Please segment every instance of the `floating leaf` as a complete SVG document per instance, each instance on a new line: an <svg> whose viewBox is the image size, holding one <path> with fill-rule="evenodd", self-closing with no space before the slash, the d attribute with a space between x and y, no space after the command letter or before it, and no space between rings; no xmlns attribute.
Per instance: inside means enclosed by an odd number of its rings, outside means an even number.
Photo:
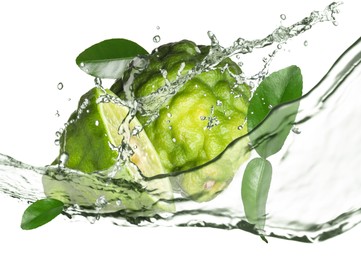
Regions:
<svg viewBox="0 0 361 260"><path fill-rule="evenodd" d="M91 46L85 50L76 58L76 62L79 67L84 71L89 74L96 77L103 78L108 78L117 79L121 77L126 69L131 60L137 56L149 54L146 50L135 42L125 39L108 39Z"/></svg>
<svg viewBox="0 0 361 260"><path fill-rule="evenodd" d="M291 66L271 74L263 80L253 95L249 105L247 117L248 119L248 130L251 131L258 127L250 136L251 141L256 150L261 157L266 158L278 152L282 147L295 121L299 106L299 102L294 100L299 99L302 95L302 77L300 69L296 66ZM284 103L289 103L276 111L271 109ZM267 120L263 120L269 115ZM296 102L290 103L292 101Z"/></svg>
<svg viewBox="0 0 361 260"><path fill-rule="evenodd" d="M255 224L256 228L260 230L264 228L266 212L266 206L268 194L270 187L272 175L272 167L270 162L262 158L255 158L248 163L245 170L242 182L241 192L244 209L247 220L252 224Z"/></svg>
<svg viewBox="0 0 361 260"><path fill-rule="evenodd" d="M25 211L23 215L21 224L21 228L25 230L29 230L34 229L47 223L53 219L57 216L63 211L64 205L61 201L55 199L47 198L45 199L39 200L30 205Z"/></svg>

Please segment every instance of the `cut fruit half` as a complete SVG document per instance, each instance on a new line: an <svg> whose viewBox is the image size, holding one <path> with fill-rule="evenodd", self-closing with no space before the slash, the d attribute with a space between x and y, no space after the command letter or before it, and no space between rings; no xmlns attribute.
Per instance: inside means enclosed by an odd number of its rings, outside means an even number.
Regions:
<svg viewBox="0 0 361 260"><path fill-rule="evenodd" d="M49 197L60 200L67 204L76 204L84 208L97 208L102 212L113 212L124 209L136 212L140 215L147 215L159 212L173 212L175 209L171 184L168 178L158 178L148 181L143 177L152 177L165 172L157 153L144 131L142 131L136 135L131 135L131 131L136 128L141 128L141 123L134 117L128 125L125 119L129 111L127 107L112 101L118 98L109 90L105 90L95 87L83 96L80 100L78 109L70 118L60 140L60 155L55 161L55 166L50 167L49 173L43 177L44 192ZM130 135L129 142L126 142L124 134L119 132L120 126ZM118 160L118 158L125 158L125 160Z"/></svg>

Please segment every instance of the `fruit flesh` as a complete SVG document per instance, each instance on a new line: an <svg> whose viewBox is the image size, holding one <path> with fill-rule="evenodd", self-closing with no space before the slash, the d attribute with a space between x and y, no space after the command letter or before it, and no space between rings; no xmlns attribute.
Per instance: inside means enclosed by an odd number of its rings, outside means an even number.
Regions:
<svg viewBox="0 0 361 260"><path fill-rule="evenodd" d="M123 146L128 143L123 141L124 136L118 133L119 127L128 113L128 108L111 102L99 102L100 97L116 97L109 89L106 93L99 88L93 88L80 99L78 110L71 116L60 140L61 154L68 153L68 159L62 166L79 171L78 173L68 175L69 180L65 180L57 175L45 175L43 181L45 194L49 197L58 199L67 204L77 204L83 207L95 207L100 198L106 200L107 204L102 206L102 211L109 212L124 209L147 212L174 211L174 204L162 201L172 199L172 189L168 178L157 179L150 181L144 181L140 173L141 171L147 178L165 172L152 144L144 132L136 136L131 136L129 144L134 149L134 154L130 156L130 160L121 163L120 167L115 167L119 153L114 147ZM130 129L140 125L135 117L129 125ZM55 164L59 164L61 156L56 159ZM108 177L111 173L112 178Z"/></svg>

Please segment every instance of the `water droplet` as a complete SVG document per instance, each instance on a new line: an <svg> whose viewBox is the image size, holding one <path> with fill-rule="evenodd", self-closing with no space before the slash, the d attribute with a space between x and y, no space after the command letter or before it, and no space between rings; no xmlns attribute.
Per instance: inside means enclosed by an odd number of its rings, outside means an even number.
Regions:
<svg viewBox="0 0 361 260"><path fill-rule="evenodd" d="M167 117L171 118L172 116L172 114L171 113L167 113Z"/></svg>
<svg viewBox="0 0 361 260"><path fill-rule="evenodd" d="M286 20L286 15L285 14L281 14L280 17L282 20Z"/></svg>
<svg viewBox="0 0 361 260"><path fill-rule="evenodd" d="M64 167L68 160L69 159L69 155L65 152L64 152L60 154L59 159L59 165L60 167Z"/></svg>
<svg viewBox="0 0 361 260"><path fill-rule="evenodd" d="M101 196L96 200L95 205L96 207L100 207L101 208L107 205L108 203L108 202L103 194L102 196Z"/></svg>
<svg viewBox="0 0 361 260"><path fill-rule="evenodd" d="M68 98L68 101L71 101L71 98Z"/></svg>
<svg viewBox="0 0 361 260"><path fill-rule="evenodd" d="M172 140L175 144L176 140L175 137L174 139L173 137Z"/></svg>
<svg viewBox="0 0 361 260"><path fill-rule="evenodd" d="M271 104L267 107L270 109L274 108L273 107Z"/></svg>
<svg viewBox="0 0 361 260"><path fill-rule="evenodd" d="M99 121L97 119L95 122L96 127L97 126L99 126Z"/></svg>
<svg viewBox="0 0 361 260"><path fill-rule="evenodd" d="M332 22L334 26L338 26L340 24L336 21L334 21Z"/></svg>
<svg viewBox="0 0 361 260"><path fill-rule="evenodd" d="M216 103L217 106L222 106L223 104L224 103L220 100L217 100Z"/></svg>
<svg viewBox="0 0 361 260"><path fill-rule="evenodd" d="M237 126L239 127L236 129L241 130L243 129L243 125L239 125L241 126Z"/></svg>
<svg viewBox="0 0 361 260"><path fill-rule="evenodd" d="M55 135L57 136L55 137L59 137L63 134L59 131L56 131Z"/></svg>
<svg viewBox="0 0 361 260"><path fill-rule="evenodd" d="M60 117L60 114L58 110L57 110L55 114L55 116Z"/></svg>
<svg viewBox="0 0 361 260"><path fill-rule="evenodd" d="M54 142L55 145L58 146L60 145L60 140L58 139L57 138Z"/></svg>
<svg viewBox="0 0 361 260"><path fill-rule="evenodd" d="M299 128L295 127L293 127L292 130L295 134L300 134L301 132Z"/></svg>
<svg viewBox="0 0 361 260"><path fill-rule="evenodd" d="M237 59L240 59L240 55L238 53L236 56Z"/></svg>
<svg viewBox="0 0 361 260"><path fill-rule="evenodd" d="M209 190L215 185L215 181L214 180L210 180L208 181L204 184L204 188L207 190Z"/></svg>
<svg viewBox="0 0 361 260"><path fill-rule="evenodd" d="M241 62L238 62L238 65L241 67L244 65L243 62L239 61Z"/></svg>
<svg viewBox="0 0 361 260"><path fill-rule="evenodd" d="M282 48L282 44L278 44L277 47L280 51Z"/></svg>
<svg viewBox="0 0 361 260"><path fill-rule="evenodd" d="M159 35L157 35L153 37L153 42L158 43L159 43L161 39Z"/></svg>
<svg viewBox="0 0 361 260"><path fill-rule="evenodd" d="M205 120L207 118L204 116L200 116L200 120Z"/></svg>
<svg viewBox="0 0 361 260"><path fill-rule="evenodd" d="M160 28L160 26L156 26L156 29L159 30Z"/></svg>
<svg viewBox="0 0 361 260"><path fill-rule="evenodd" d="M87 108L86 113L89 113L91 111L88 109Z"/></svg>
<svg viewBox="0 0 361 260"><path fill-rule="evenodd" d="M94 81L96 86L102 86L102 82L101 78L95 77Z"/></svg>
<svg viewBox="0 0 361 260"><path fill-rule="evenodd" d="M81 62L80 64L80 68L81 66L82 68L85 66L84 62Z"/></svg>
<svg viewBox="0 0 361 260"><path fill-rule="evenodd" d="M57 86L58 90L62 90L64 86L62 82L59 82Z"/></svg>
<svg viewBox="0 0 361 260"><path fill-rule="evenodd" d="M304 46L308 46L308 41L306 39L304 42Z"/></svg>
<svg viewBox="0 0 361 260"><path fill-rule="evenodd" d="M170 131L172 128L172 126L167 127L169 128Z"/></svg>
<svg viewBox="0 0 361 260"><path fill-rule="evenodd" d="M122 201L121 200L117 200L116 203L117 206L121 206L122 205Z"/></svg>

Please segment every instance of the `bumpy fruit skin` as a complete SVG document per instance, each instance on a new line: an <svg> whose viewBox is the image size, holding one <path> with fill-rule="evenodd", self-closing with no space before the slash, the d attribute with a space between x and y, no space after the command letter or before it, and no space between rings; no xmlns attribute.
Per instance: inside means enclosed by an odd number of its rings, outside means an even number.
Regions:
<svg viewBox="0 0 361 260"><path fill-rule="evenodd" d="M158 118L146 126L147 118L138 114L139 121L145 126L145 131L159 154L161 161L167 172L184 171L205 164L216 157L235 139L247 133L246 117L250 94L249 86L242 84L237 84L233 75L241 74L239 66L231 60L227 58L218 65L216 69L207 71L197 75L186 82L175 95L162 105ZM133 83L134 91L137 98L146 96L164 86L166 82L162 72L167 71L167 80L174 83L178 73L184 75L204 59L210 50L210 46L198 46L189 40L171 43L158 47L149 57L149 66L136 76ZM234 154L235 159L220 161L199 170L179 175L178 180L179 186L186 195L196 201L207 201L212 199L227 186L232 179L236 170L246 157ZM111 89L120 97L126 98L121 83L128 81L126 73L124 78L116 82ZM179 70L183 66L183 70Z"/></svg>

